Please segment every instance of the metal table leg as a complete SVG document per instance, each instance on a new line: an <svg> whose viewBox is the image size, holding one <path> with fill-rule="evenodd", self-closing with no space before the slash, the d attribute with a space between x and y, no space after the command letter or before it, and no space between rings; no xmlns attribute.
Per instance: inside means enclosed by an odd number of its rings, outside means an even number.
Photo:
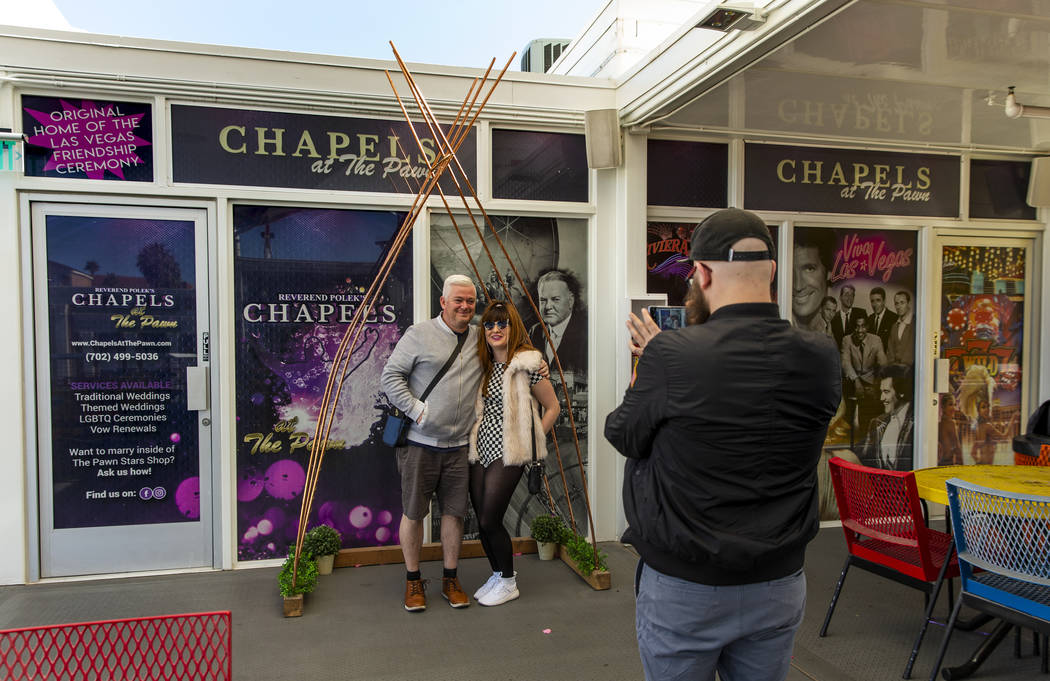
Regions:
<svg viewBox="0 0 1050 681"><path fill-rule="evenodd" d="M1014 625L1001 620L989 637L978 647L968 661L960 666L942 669L942 677L948 681L967 678L989 657L998 645L1006 636Z"/></svg>

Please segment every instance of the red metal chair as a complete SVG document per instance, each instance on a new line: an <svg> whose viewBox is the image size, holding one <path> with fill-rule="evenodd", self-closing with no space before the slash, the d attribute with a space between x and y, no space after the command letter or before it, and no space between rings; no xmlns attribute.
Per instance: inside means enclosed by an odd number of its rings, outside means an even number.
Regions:
<svg viewBox="0 0 1050 681"><path fill-rule="evenodd" d="M1021 448L1018 443L1019 438L1014 437L1014 464L1020 466L1050 466L1050 444L1043 444L1039 446L1038 453L1034 455L1020 451Z"/></svg>
<svg viewBox="0 0 1050 681"><path fill-rule="evenodd" d="M833 457L829 462L831 478L847 543L848 555L837 584L819 635L825 636L849 568L853 565L924 592L926 602L925 614L902 677L909 678L914 661L924 636L943 581L957 577L959 570L950 535L927 527L913 472L883 470L852 463ZM952 588L949 580L949 602Z"/></svg>
<svg viewBox="0 0 1050 681"><path fill-rule="evenodd" d="M0 631L0 680L53 681L120 679L128 681L230 681L232 677L231 641L232 635L230 611L172 615L31 627Z"/></svg>

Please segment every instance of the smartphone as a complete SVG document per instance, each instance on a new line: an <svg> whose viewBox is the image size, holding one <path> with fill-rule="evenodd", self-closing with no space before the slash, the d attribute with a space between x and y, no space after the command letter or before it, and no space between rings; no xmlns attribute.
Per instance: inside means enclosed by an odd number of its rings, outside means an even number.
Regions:
<svg viewBox="0 0 1050 681"><path fill-rule="evenodd" d="M686 327L686 314L685 307L681 306L648 306L648 310L650 315L661 330L671 330Z"/></svg>

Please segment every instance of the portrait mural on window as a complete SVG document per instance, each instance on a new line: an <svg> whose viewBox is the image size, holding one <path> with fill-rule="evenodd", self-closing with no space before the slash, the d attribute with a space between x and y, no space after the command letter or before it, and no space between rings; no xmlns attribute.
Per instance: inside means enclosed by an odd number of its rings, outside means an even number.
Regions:
<svg viewBox="0 0 1050 681"><path fill-rule="evenodd" d="M532 344L544 354L562 410L548 441L547 474L556 512L570 524L570 514L581 534L587 535L588 518L581 467L587 464L588 417L587 406L588 363L587 220L549 217L489 216L510 258L508 263L491 232L486 228L484 244L494 256L495 266L491 263L467 216L455 218L466 242L466 252L450 217L436 213L431 220L431 316L440 314L438 300L444 278L453 273L469 275L478 285L477 321L489 300L509 299L519 311ZM524 476L513 496L504 522L511 536L527 536L532 517L548 512L545 494L529 495ZM541 316L551 333L562 368L559 372L539 322ZM476 538L476 522L471 514L465 525L465 537ZM439 509L432 509L434 528L438 531ZM564 466L556 465L554 438ZM526 290L536 304L539 314L530 306ZM574 444L573 424L579 445L580 459ZM473 272L467 255L477 264L478 272ZM515 277L511 262L523 281Z"/></svg>
<svg viewBox="0 0 1050 681"><path fill-rule="evenodd" d="M791 318L794 325L828 337L836 346L841 357L842 401L829 426L820 474L822 519L836 519L837 510L827 471L826 458L838 456L874 467L896 470L911 470L914 465L914 400L916 255L917 237L914 232L904 231L795 227L793 240Z"/></svg>

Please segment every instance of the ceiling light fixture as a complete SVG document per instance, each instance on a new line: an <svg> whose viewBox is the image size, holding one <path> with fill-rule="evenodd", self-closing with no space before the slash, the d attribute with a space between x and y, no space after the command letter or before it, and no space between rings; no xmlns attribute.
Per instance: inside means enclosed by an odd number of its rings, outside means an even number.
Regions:
<svg viewBox="0 0 1050 681"><path fill-rule="evenodd" d="M1006 116L1010 118L1028 117L1041 118L1050 118L1050 107L1023 105L1017 102L1014 92L1015 86L1009 86L1004 109Z"/></svg>
<svg viewBox="0 0 1050 681"><path fill-rule="evenodd" d="M733 29L740 30L754 30L765 23L765 13L749 4L738 4L736 5L720 5L713 10L700 22L694 27L699 28L706 28L726 32Z"/></svg>

